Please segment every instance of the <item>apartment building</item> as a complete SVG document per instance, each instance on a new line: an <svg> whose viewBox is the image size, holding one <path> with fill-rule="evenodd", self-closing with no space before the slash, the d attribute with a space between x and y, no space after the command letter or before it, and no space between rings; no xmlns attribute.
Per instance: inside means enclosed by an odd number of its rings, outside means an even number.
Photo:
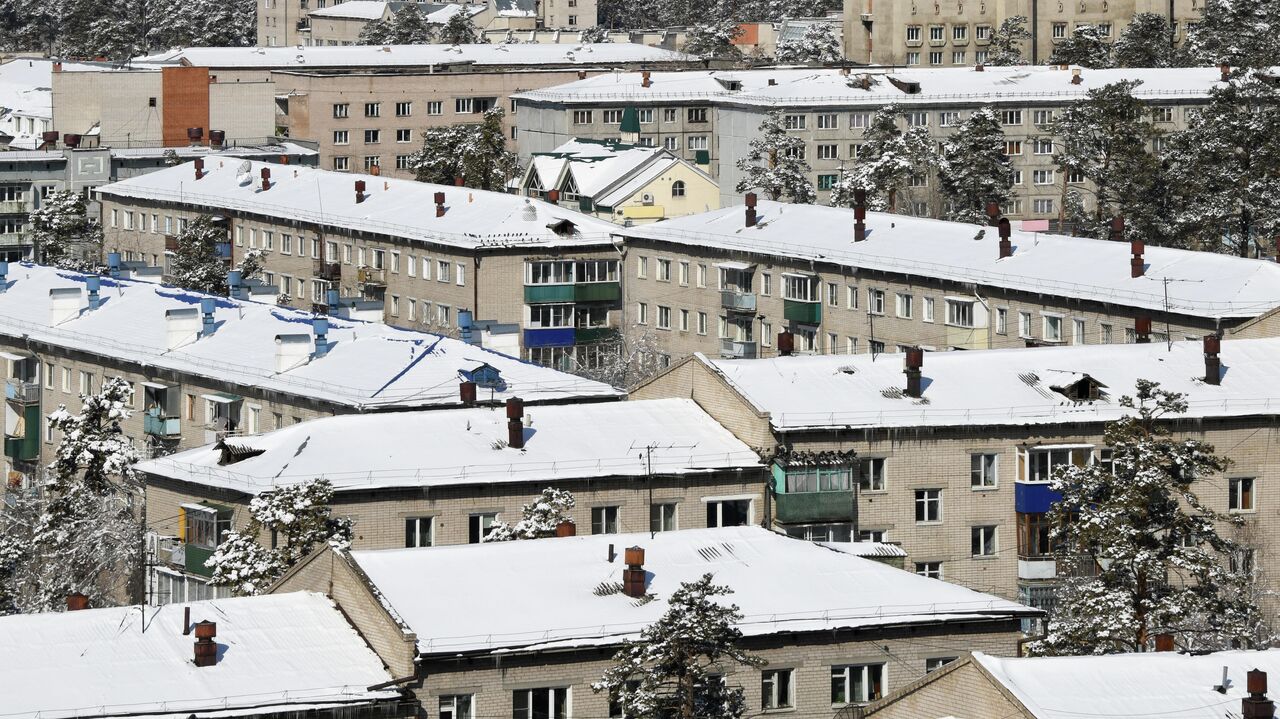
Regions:
<svg viewBox="0 0 1280 719"><path fill-rule="evenodd" d="M44 133L52 130L52 103L51 78L56 61L34 57L10 58L0 63L0 151L11 150L37 150L45 144ZM64 69L92 69L99 66L88 64L62 63Z"/></svg>
<svg viewBox="0 0 1280 719"><path fill-rule="evenodd" d="M122 377L134 385L133 414L122 426L145 456L159 456L232 436L255 434L316 418L339 414L461 406L457 383L468 380L483 385L475 401L495 404L517 395L530 405L571 400L616 400L621 394L605 385L539 367L457 340L333 316L322 317L264 304L205 295L131 279L90 276L25 263L5 265L0 290L0 365L5 370L6 408L4 427L5 469L9 487L31 486L61 439L45 418L60 407L79 408L81 395L97 392L107 378Z"/></svg>
<svg viewBox="0 0 1280 719"><path fill-rule="evenodd" d="M1167 18L1171 25L1170 43L1179 47L1203 15L1204 3L1196 0L1103 0L1099 2L1043 2L1039 0L994 0L990 2L925 4L863 0L845 0L843 17L845 57L856 62L881 65L929 64L934 66L980 63L994 31L1006 19L1016 16L1027 17L1026 28L1030 34L1021 51L1032 65L1045 63L1053 52L1054 45L1070 37L1077 26L1086 25L1096 26L1104 37L1117 40L1137 13L1153 13Z"/></svg>
<svg viewBox="0 0 1280 719"><path fill-rule="evenodd" d="M68 596L68 611L0 617L0 664L6 671L5 712L16 717L205 716L211 714L263 719L303 715L320 719L364 718L407 719L419 716L416 702L406 700L381 660L330 599L314 591L177 604L159 610L140 606L88 608L84 595Z"/></svg>
<svg viewBox="0 0 1280 719"><path fill-rule="evenodd" d="M748 361L691 357L633 391L632 398L689 397L770 462L774 526L796 537L824 541L852 538L900 543L915 571L1052 611L1057 578L1067 571L1050 541L1046 513L1059 498L1047 485L1054 467L1110 462L1110 452L1103 439L1105 423L1131 412L1118 402L1143 378L1186 396L1188 411L1165 419L1174 435L1207 442L1234 461L1225 474L1196 481L1194 489L1207 507L1243 518L1243 527L1223 529L1249 549L1234 560L1268 575L1276 570L1276 535L1269 522L1276 501L1265 488L1280 480L1280 465L1272 449L1280 435L1275 414L1280 402L1272 378L1280 368L1278 339L1216 341L1029 349L844 357L785 357Z"/></svg>
<svg viewBox="0 0 1280 719"><path fill-rule="evenodd" d="M591 78L517 95L517 132L522 160L573 138L619 139L624 109L635 108L641 116L637 143L667 148L694 162L706 160L720 185L722 206L733 203L736 184L745 176L735 163L747 154L768 112L781 112L786 131L805 140L803 155L820 204L826 202L842 171L856 162L865 131L877 109L893 104L900 108L899 128L926 127L935 143L943 143L974 110L990 106L1001 114L1013 176L1012 201L1004 210L1011 218L1061 220L1066 192L1079 190L1087 207L1094 205L1090 183L1058 172L1053 160L1056 138L1049 127L1062 108L1093 89L1124 80L1141 80L1134 94L1152 107L1156 129L1168 133L1185 127L1190 113L1207 101L1210 90L1224 80L1217 68L1139 69L1092 69L1025 66L1021 67L869 69L863 72L829 69L629 73ZM899 209L918 216L941 216L945 206L937 191L937 178L927 171L914 180Z"/></svg>
<svg viewBox="0 0 1280 719"><path fill-rule="evenodd" d="M17 261L30 258L33 248L26 233L30 229L29 214L42 206L44 200L52 191L71 190L87 194L93 188L169 166L170 160L165 154L171 152L183 159L223 160L229 157L260 159L315 166L319 155L309 148L293 143L218 148L205 146L139 148L79 147L80 138L69 135L58 141L43 143L42 149L0 152L0 261ZM92 200L86 208L90 218L100 217L100 208Z"/></svg>
<svg viewBox="0 0 1280 719"><path fill-rule="evenodd" d="M881 353L915 345L934 350L1124 343L1192 339L1219 331L1230 337L1272 337L1280 333L1280 296L1274 291L1280 278L1280 265L1272 261L1025 231L1006 223L1007 241L998 228L871 212L860 225L857 210L758 201L754 207L740 205L652 224L615 230L626 249L624 280L627 325L677 358L698 351L712 356L746 358L776 355L778 333L789 331L797 352L831 354Z"/></svg>
<svg viewBox="0 0 1280 719"><path fill-rule="evenodd" d="M601 534L767 524L763 465L755 453L688 399L533 406L512 399L506 408L473 408L444 412L409 412L319 419L254 436L234 437L138 465L147 486L148 530L157 536L157 555L151 583L174 593L201 591L211 571L203 564L221 541L217 531L202 531L200 526L239 527L247 523L250 500L281 486L323 478L334 484L333 513L354 520L353 546L358 549L425 547L483 542L496 522L516 523L523 507L548 487L569 490L577 501L572 513L580 533ZM458 395L459 381L446 388Z"/></svg>
<svg viewBox="0 0 1280 719"><path fill-rule="evenodd" d="M251 249L266 250L264 282L278 287L280 302L299 308L324 308L331 289L343 296L381 300L388 324L457 335L463 309L473 318L503 325L510 339L502 348L541 364L596 366L621 327L620 255L609 234L617 225L557 205L517 195L289 166L223 162L183 165L100 188L107 250L161 264L187 221L202 214L225 218L231 263Z"/></svg>
<svg viewBox="0 0 1280 719"><path fill-rule="evenodd" d="M1038 615L1035 610L985 594L914 575L856 555L858 544L814 545L751 526L670 532L573 537L437 548L337 553L325 547L291 570L272 591L325 591L343 608L396 676L416 678L405 685L429 708L448 716L591 717L620 716L606 694L592 692L622 641L633 639L668 610L668 598L680 585L711 573L742 613L740 648L767 661L760 669L723 662L724 682L742 690L750 713L785 712L807 717L845 714L948 663L969 648L1004 656L1017 653L1019 619ZM512 590L475 591L496 581Z"/></svg>
<svg viewBox="0 0 1280 719"><path fill-rule="evenodd" d="M496 107L505 109L504 132L513 150L518 143L512 94L620 70L683 69L701 64L694 58L663 49L628 43L602 43L570 46L551 44L443 45L250 48L188 48L142 58L138 62L162 67L189 65L206 68L222 82L264 82L273 88L266 109L274 114L274 131L281 136L317 142L323 167L340 171L367 171L377 165L386 176L413 177L408 158L421 148L423 130L479 122L484 111Z"/></svg>
<svg viewBox="0 0 1280 719"><path fill-rule="evenodd" d="M646 223L705 211L719 206L719 192L715 181L701 168L663 149L608 141L574 140L560 146L553 152L533 156L519 185L521 194L564 202L594 216L624 224ZM638 114L633 107L629 111L631 131L623 137L639 135Z"/></svg>

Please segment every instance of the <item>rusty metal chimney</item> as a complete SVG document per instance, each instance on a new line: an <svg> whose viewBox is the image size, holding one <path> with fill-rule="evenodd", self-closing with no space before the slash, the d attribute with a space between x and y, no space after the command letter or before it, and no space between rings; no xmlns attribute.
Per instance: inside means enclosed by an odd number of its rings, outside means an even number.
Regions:
<svg viewBox="0 0 1280 719"><path fill-rule="evenodd" d="M794 352L794 335L789 331L783 331L778 333L777 340L777 345L779 356L791 356Z"/></svg>
<svg viewBox="0 0 1280 719"><path fill-rule="evenodd" d="M1242 699L1242 707L1241 716L1245 719L1272 719L1275 715L1275 704L1267 698L1267 673L1254 668L1247 673L1247 690L1250 695Z"/></svg>
<svg viewBox="0 0 1280 719"><path fill-rule="evenodd" d="M201 158L196 158L194 162L195 178L197 181L203 178L204 174L204 160Z"/></svg>
<svg viewBox="0 0 1280 719"><path fill-rule="evenodd" d="M506 414L508 422L508 445L512 448L521 450L524 446L524 430L523 421L524 407L523 400L517 397L507 399L506 408Z"/></svg>
<svg viewBox="0 0 1280 719"><path fill-rule="evenodd" d="M1139 239L1131 240L1131 278L1141 278L1145 273L1145 265L1143 256L1145 248L1143 241Z"/></svg>
<svg viewBox="0 0 1280 719"><path fill-rule="evenodd" d="M1072 70L1071 84L1078 85L1082 83L1082 70L1078 68Z"/></svg>
<svg viewBox="0 0 1280 719"><path fill-rule="evenodd" d="M753 192L748 192L745 196L746 211L745 212L745 227L754 227L757 223L757 213L756 209L757 201L757 195Z"/></svg>
<svg viewBox="0 0 1280 719"><path fill-rule="evenodd" d="M1150 343L1150 337L1152 329L1152 320L1150 316L1140 316L1135 319L1135 327L1136 343Z"/></svg>
<svg viewBox="0 0 1280 719"><path fill-rule="evenodd" d="M356 197L356 203L358 204L364 202L366 198L365 192L366 188L366 182L363 180L357 180L354 182L354 186Z"/></svg>
<svg viewBox="0 0 1280 719"><path fill-rule="evenodd" d="M558 190L552 189L547 192L547 201L552 204L558 204L560 198L560 194Z"/></svg>
<svg viewBox="0 0 1280 719"><path fill-rule="evenodd" d="M627 597L638 598L645 596L646 591L646 573L643 567L646 553L642 547L634 546L624 550L624 560L627 566L623 571L623 592Z"/></svg>
<svg viewBox="0 0 1280 719"><path fill-rule="evenodd" d="M465 381L460 384L460 401L465 405L470 406L476 404L477 398L477 386L475 382L471 381Z"/></svg>
<svg viewBox="0 0 1280 719"><path fill-rule="evenodd" d="M1011 224L1007 218L1000 218L998 222L999 244L999 259L1011 257L1013 253L1011 241Z"/></svg>
<svg viewBox="0 0 1280 719"><path fill-rule="evenodd" d="M89 598L85 595L79 592L68 594L65 599L67 611L76 611L88 609L89 605Z"/></svg>
<svg viewBox="0 0 1280 719"><path fill-rule="evenodd" d="M445 193L442 191L438 191L434 193L435 210L437 218L445 216Z"/></svg>
<svg viewBox="0 0 1280 719"><path fill-rule="evenodd" d="M1230 64L1224 62L1219 64L1220 76L1220 80L1223 82L1229 82L1231 78L1231 68Z"/></svg>
<svg viewBox="0 0 1280 719"><path fill-rule="evenodd" d="M855 223L855 231L854 242L860 242L866 240L866 228L865 224L866 212L866 190L859 188L854 190L855 205L854 203Z"/></svg>
<svg viewBox="0 0 1280 719"><path fill-rule="evenodd" d="M261 178L261 187L263 191L269 190L271 185L270 179L271 173L269 168L263 167L260 172Z"/></svg>
<svg viewBox="0 0 1280 719"><path fill-rule="evenodd" d="M184 607L183 628L182 634L185 636L189 635L191 631L190 610L190 606Z"/></svg>
<svg viewBox="0 0 1280 719"><path fill-rule="evenodd" d="M1221 381L1220 337L1214 334L1203 336L1203 348L1205 359L1205 375L1204 380L1206 384L1215 385L1220 385Z"/></svg>
<svg viewBox="0 0 1280 719"><path fill-rule="evenodd" d="M1154 636L1155 652L1171 652L1175 651L1174 635L1167 633L1161 633Z"/></svg>
<svg viewBox="0 0 1280 719"><path fill-rule="evenodd" d="M642 76L642 87L647 88L651 87L651 72L648 70L643 70L641 74Z"/></svg>
<svg viewBox="0 0 1280 719"><path fill-rule="evenodd" d="M922 394L922 379L923 349L917 347L907 348L904 372L907 376L907 382L906 395L918 399Z"/></svg>
<svg viewBox="0 0 1280 719"><path fill-rule="evenodd" d="M194 629L197 640L194 645L194 662L197 667L203 667L214 666L217 661L217 645L214 640L216 636L216 623L205 620L196 624Z"/></svg>
<svg viewBox="0 0 1280 719"><path fill-rule="evenodd" d="M988 201L985 206L985 213L988 218L990 226L996 226L1000 218L1000 207L997 201Z"/></svg>

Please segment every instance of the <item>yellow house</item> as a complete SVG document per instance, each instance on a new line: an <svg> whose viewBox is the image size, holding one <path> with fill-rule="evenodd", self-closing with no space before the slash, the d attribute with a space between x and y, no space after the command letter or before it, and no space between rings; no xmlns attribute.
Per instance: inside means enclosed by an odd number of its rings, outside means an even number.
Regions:
<svg viewBox="0 0 1280 719"><path fill-rule="evenodd" d="M719 207L718 186L713 178L697 166L661 148L639 146L611 141L575 139L548 153L535 154L522 180L521 189L523 194L573 206L581 211L622 224L639 224L708 211Z"/></svg>

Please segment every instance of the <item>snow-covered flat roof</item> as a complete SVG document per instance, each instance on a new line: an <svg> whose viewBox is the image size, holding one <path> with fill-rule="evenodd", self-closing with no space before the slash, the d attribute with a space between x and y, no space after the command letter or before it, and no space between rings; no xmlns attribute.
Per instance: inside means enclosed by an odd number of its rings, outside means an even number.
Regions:
<svg viewBox="0 0 1280 719"><path fill-rule="evenodd" d="M999 620L1038 612L998 597L910 573L870 560L753 526L650 533L613 534L402 550L356 551L350 554L378 590L390 612L417 635L420 654L433 655L613 644L634 636L666 612L668 596L682 584L712 572L716 582L735 590L721 601L738 605L745 619L738 626L746 636L956 621ZM643 546L649 603L638 602L620 592L624 547ZM506 591L475 591L498 582ZM611 545L618 556L607 561Z"/></svg>
<svg viewBox="0 0 1280 719"><path fill-rule="evenodd" d="M1280 676L1280 649L1260 651L1223 651L1198 656L1171 652L1160 652L1098 656L1018 658L1000 658L974 651L973 659L1015 697L1037 719L1078 719L1082 717L1154 717L1185 719L1214 719L1237 716L1243 698L1247 697L1247 672L1258 668L1272 677ZM1227 682L1223 691L1216 690L1223 682L1225 670Z"/></svg>
<svg viewBox="0 0 1280 719"><path fill-rule="evenodd" d="M1123 80L1142 81L1134 95L1152 102L1207 98L1210 89L1222 82L1219 68L1093 69L1074 67L1065 70L1048 66L1017 66L1013 67L987 67L979 73L973 67L900 69L876 67L852 70L848 76L838 69L784 68L745 71L723 70L688 72L659 71L650 73L650 86L645 88L639 72L614 73L517 94L521 100L580 104L620 101L635 104L665 103L676 99L703 100L720 104L775 106L821 106L875 109L889 103L912 105L944 104L1061 103L1084 97L1088 91ZM1081 83L1074 85L1071 81L1075 70L1080 70ZM860 79L865 76L872 80L865 89Z"/></svg>
<svg viewBox="0 0 1280 719"><path fill-rule="evenodd" d="M463 409L446 412L406 412L335 416L301 423L256 436L233 438L236 451L262 450L262 454L224 466L218 464L222 451L212 444L139 464L141 472L253 494L323 476L340 491L516 482L546 482L612 476L645 476L648 470L646 448L652 446L652 470L663 475L759 469L762 461L752 450L703 411L690 399L637 401L526 407L525 448L507 447L508 431L504 407Z"/></svg>
<svg viewBox="0 0 1280 719"><path fill-rule="evenodd" d="M996 228L885 213L867 213L865 242L853 243L854 211L841 208L762 201L758 203L758 224L746 228L744 204L615 231L620 236L656 239L696 247L748 253L763 258L784 257L886 272L1163 311L1205 318L1252 318L1280 306L1280 262L1152 246L1144 248L1145 276L1131 278L1130 243L1020 231L1012 231L1013 256L1000 259ZM1171 278L1166 298L1164 278Z"/></svg>
<svg viewBox="0 0 1280 719"><path fill-rule="evenodd" d="M204 177L196 181L193 163L179 165L96 188L103 196L170 202L206 208L212 212L237 211L473 250L521 246L542 247L607 246L617 225L564 207L516 195L367 175L337 172L295 165L280 165L247 160L249 172L241 174L242 163L232 158L205 163ZM435 192L445 192L445 216L436 217ZM261 169L270 169L271 189L262 191ZM356 202L355 181L365 182L365 201ZM572 222L573 229L560 232L559 223Z"/></svg>
<svg viewBox="0 0 1280 719"><path fill-rule="evenodd" d="M184 62L196 66L216 68L278 68L282 69L364 67L418 67L446 64L470 64L478 66L514 66L563 65L584 66L650 62L695 62L696 58L672 51L635 43L602 43L574 45L547 43L503 44L356 46L303 46L231 48L207 47L178 49L134 59L133 65L160 65Z"/></svg>
<svg viewBox="0 0 1280 719"><path fill-rule="evenodd" d="M1119 397L1134 394L1137 379L1157 380L1164 389L1185 394L1189 405L1186 417L1237 417L1280 414L1280 339L1225 340L1221 344L1221 385L1204 384L1205 366L1201 341L1121 345L1098 345L925 353L921 400L905 396L904 354L799 356L752 360L714 360L698 355L757 408L768 413L773 427L781 431L844 427L863 428L932 426L1033 425L1110 421L1132 411L1118 405ZM1076 402L1054 389L1082 379L1085 374L1103 385L1103 398L1093 402Z"/></svg>
<svg viewBox="0 0 1280 719"><path fill-rule="evenodd" d="M148 716L154 719L185 719L190 716L235 716L267 714L395 699L399 693L393 689L369 691L368 687L392 680L381 661L327 597L316 593L299 593L170 604L163 607L122 607L0 617L0 673L6 678L0 712L7 719L64 719L93 716ZM214 666L198 667L193 664L195 634L183 635L184 606L191 609L191 623L207 620L217 623L218 662Z"/></svg>
<svg viewBox="0 0 1280 719"><path fill-rule="evenodd" d="M389 3L378 0L349 0L331 7L314 9L308 12L308 17L326 18L327 17L353 19L373 20L382 19Z"/></svg>
<svg viewBox="0 0 1280 719"><path fill-rule="evenodd" d="M223 382L275 391L358 409L459 406L460 371L484 362L498 369L506 387L495 393L496 400L517 395L530 402L622 396L620 392L604 384L569 375L439 335L393 328L384 324L329 318L329 352L285 371L276 371L277 335L305 335L313 348L311 313L219 297L214 314L217 330L209 337L188 336L178 348L169 350L166 311L194 308L199 311L201 299L209 295L137 281L102 279L101 306L88 310L87 290L81 293L79 312L55 325L50 290L85 287L85 275L24 263L9 263L6 289L0 293L0 335L42 342L161 370L173 370ZM485 389L479 399L489 399Z"/></svg>

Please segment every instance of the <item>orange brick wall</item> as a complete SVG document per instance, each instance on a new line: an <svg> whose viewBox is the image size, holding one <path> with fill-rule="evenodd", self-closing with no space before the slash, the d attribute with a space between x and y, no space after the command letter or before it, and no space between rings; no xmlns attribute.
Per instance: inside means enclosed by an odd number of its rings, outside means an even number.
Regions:
<svg viewBox="0 0 1280 719"><path fill-rule="evenodd" d="M204 128L206 140L209 128L209 73L206 67L173 67L162 69L162 139L165 147L188 145L187 129L194 127Z"/></svg>

